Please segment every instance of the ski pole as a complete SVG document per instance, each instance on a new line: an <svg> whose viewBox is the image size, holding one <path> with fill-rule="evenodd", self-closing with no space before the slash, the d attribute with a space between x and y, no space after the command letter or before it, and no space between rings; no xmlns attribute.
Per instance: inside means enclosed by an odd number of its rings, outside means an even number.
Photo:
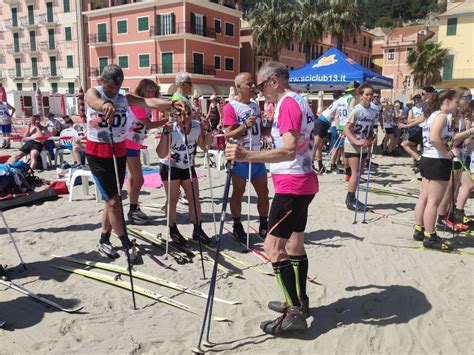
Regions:
<svg viewBox="0 0 474 355"><path fill-rule="evenodd" d="M5 218L2 210L0 210L0 213L5 226L8 234L9 234L11 240L18 255L22 266L24 270L27 270L26 264L24 262L18 248L11 232Z"/></svg>
<svg viewBox="0 0 474 355"><path fill-rule="evenodd" d="M369 160L369 161L367 178L365 196L365 199L363 209L363 219L362 223L366 224L366 218L367 206L369 187L370 179L371 175L371 171L372 159ZM372 151L373 153L373 149L374 145L372 145Z"/></svg>
<svg viewBox="0 0 474 355"><path fill-rule="evenodd" d="M353 224L357 224L357 217L359 197L360 187L360 183L362 172L362 163L363 147L360 147L360 151L358 169L358 179L356 196L355 207L354 219Z"/></svg>
<svg viewBox="0 0 474 355"><path fill-rule="evenodd" d="M247 192L248 196L247 203L247 210L248 214L247 223L247 249L249 249L250 233L250 205L251 191L250 187L251 183L251 172L252 164L253 163L249 162L248 173ZM250 131L249 138L249 151L253 150L252 149L252 134ZM252 113L253 115L253 111L252 109Z"/></svg>
<svg viewBox="0 0 474 355"><path fill-rule="evenodd" d="M170 230L170 205L171 183L171 153L172 137L173 131L169 132L168 133L169 137L168 138L169 142L168 147L169 165L168 168L168 183L167 204L167 231L166 240L165 255L165 259L169 258L168 257L169 250Z"/></svg>
<svg viewBox="0 0 474 355"><path fill-rule="evenodd" d="M113 131L112 127L110 127L110 134L112 154L115 175L117 187L117 192L118 196L121 215L123 225L124 233L124 238L130 243L126 226L123 207L123 204L121 196L121 189L118 172L118 168L117 164L115 146L114 144ZM136 304L134 286L132 273L132 269L130 257L129 247L128 245L124 247L127 258L127 262L130 273L129 272L133 304L134 310L136 310Z"/></svg>
<svg viewBox="0 0 474 355"><path fill-rule="evenodd" d="M219 232L217 239L216 248L212 273L209 289L205 312L197 347L192 349L192 352L198 354L203 354L204 352L201 348L201 344L211 348L214 344L209 341L210 328L211 324L213 303L217 276L217 268L224 226L226 214L226 210L230 188L232 171L232 165L231 161L227 161L226 166L226 179L220 219ZM202 341L206 327L207 322L207 330L205 343Z"/></svg>
<svg viewBox="0 0 474 355"><path fill-rule="evenodd" d="M188 141L188 137L184 120L184 116L183 118L183 128L185 140L186 151L188 163L188 168L191 187L194 213L195 221L196 224L199 224L197 211L196 198L194 189L194 185L193 181L194 179L192 175L191 161L189 152ZM202 271L204 281L206 278L205 273L203 253L202 250L202 246L201 237L199 236L198 240L199 250L201 261ZM192 120L191 122L191 130L192 128ZM198 227L201 228L201 226Z"/></svg>

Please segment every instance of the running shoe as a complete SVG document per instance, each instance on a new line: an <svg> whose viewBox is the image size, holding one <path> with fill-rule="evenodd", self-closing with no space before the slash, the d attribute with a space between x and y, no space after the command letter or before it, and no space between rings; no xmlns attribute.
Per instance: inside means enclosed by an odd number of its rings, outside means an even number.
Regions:
<svg viewBox="0 0 474 355"><path fill-rule="evenodd" d="M233 225L233 236L240 242L246 245L247 241L247 234L244 230L243 227L244 226L240 223Z"/></svg>
<svg viewBox="0 0 474 355"><path fill-rule="evenodd" d="M284 333L294 331L305 331L307 328L307 323L305 317L299 307L288 307L283 315L273 320L264 321L260 325L261 329L266 333L274 335L278 335Z"/></svg>
<svg viewBox="0 0 474 355"><path fill-rule="evenodd" d="M278 313L285 313L288 307L288 305L284 302L276 301L272 301L268 303L268 307L269 309ZM305 318L307 318L310 316L309 311L309 299L299 299L301 306L299 307Z"/></svg>
<svg viewBox="0 0 474 355"><path fill-rule="evenodd" d="M129 211L127 215L129 223L133 225L146 225L148 222L145 215L145 218L140 217L145 214L141 211L135 210L133 211Z"/></svg>
<svg viewBox="0 0 474 355"><path fill-rule="evenodd" d="M215 247L216 244L213 239L208 236L207 235L202 228L202 227L201 223L199 226L195 226L192 236L193 240L199 240L203 243L211 247Z"/></svg>
<svg viewBox="0 0 474 355"><path fill-rule="evenodd" d="M438 223L442 225L442 227L446 227L448 229L452 231L458 232L465 231L469 230L469 226L464 224L456 223L453 220L452 215L448 216L438 216Z"/></svg>
<svg viewBox="0 0 474 355"><path fill-rule="evenodd" d="M98 243L98 248L99 252L112 259L116 259L120 257L119 253L116 251L110 243Z"/></svg>
<svg viewBox="0 0 474 355"><path fill-rule="evenodd" d="M445 240L441 238L435 233L434 233L429 236L430 237L425 237L423 241L423 246L426 248L449 251L453 250L453 246L448 242Z"/></svg>
<svg viewBox="0 0 474 355"><path fill-rule="evenodd" d="M347 197L345 202L348 209L354 211L356 210L356 200L357 199L353 198L354 199ZM359 201L357 204L357 207L358 211L362 211L364 208L364 204Z"/></svg>
<svg viewBox="0 0 474 355"><path fill-rule="evenodd" d="M424 239L424 232L423 230L419 230L415 229L414 231L413 238L415 241L423 241Z"/></svg>

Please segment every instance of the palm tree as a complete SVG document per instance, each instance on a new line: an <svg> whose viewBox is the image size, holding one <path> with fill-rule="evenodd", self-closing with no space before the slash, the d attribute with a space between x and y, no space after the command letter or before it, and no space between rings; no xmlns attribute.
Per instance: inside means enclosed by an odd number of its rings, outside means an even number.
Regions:
<svg viewBox="0 0 474 355"><path fill-rule="evenodd" d="M321 20L326 31L326 33L336 36L337 40L337 48L342 51L343 50L344 38L356 34L360 31L362 21L359 15L357 1L351 0L327 0L330 6L327 10L323 12Z"/></svg>
<svg viewBox="0 0 474 355"><path fill-rule="evenodd" d="M441 81L441 77L440 72L444 65L447 64L449 51L446 49L441 47L441 43L430 42L426 41L418 44L416 50L411 52L407 59L407 63L412 70L415 86L420 87L428 85L433 85Z"/></svg>
<svg viewBox="0 0 474 355"><path fill-rule="evenodd" d="M266 0L258 2L249 15L253 39L259 52L269 55L275 60L279 60L280 53L281 49L289 45L293 39L293 27L292 23L294 16L294 9L295 5L292 1L280 0Z"/></svg>
<svg viewBox="0 0 474 355"><path fill-rule="evenodd" d="M294 39L299 42L304 44L305 56L306 63L311 62L311 45L319 41L323 37L324 33L323 25L321 19L321 15L324 10L327 9L327 0L298 0L296 4L295 14L297 19L294 23L293 34L294 32Z"/></svg>

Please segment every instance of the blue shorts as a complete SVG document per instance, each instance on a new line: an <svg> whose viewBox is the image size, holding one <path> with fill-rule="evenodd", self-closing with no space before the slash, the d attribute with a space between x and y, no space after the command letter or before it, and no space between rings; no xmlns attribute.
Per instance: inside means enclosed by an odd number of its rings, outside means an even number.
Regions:
<svg viewBox="0 0 474 355"><path fill-rule="evenodd" d="M11 133L12 131L12 124L7 124L5 125L1 125L1 129L2 133Z"/></svg>
<svg viewBox="0 0 474 355"><path fill-rule="evenodd" d="M130 149L127 148L126 150L127 154L127 157L133 158L134 157L140 157L140 150Z"/></svg>
<svg viewBox="0 0 474 355"><path fill-rule="evenodd" d="M245 162L236 162L234 167L232 171L235 175L236 174L244 179L248 179L249 171L249 163ZM252 179L264 176L266 177L267 175L266 167L264 163L252 163L251 166L251 179Z"/></svg>
<svg viewBox="0 0 474 355"><path fill-rule="evenodd" d="M330 130L331 130L331 149L333 148L337 141L337 146L334 148L337 149L342 148L344 144L344 138L338 139L339 137L337 130L338 129L334 126L332 126Z"/></svg>

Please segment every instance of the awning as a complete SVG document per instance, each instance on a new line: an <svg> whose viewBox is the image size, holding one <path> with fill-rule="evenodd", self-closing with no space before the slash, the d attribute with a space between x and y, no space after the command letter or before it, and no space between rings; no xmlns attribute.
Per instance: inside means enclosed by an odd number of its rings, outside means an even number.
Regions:
<svg viewBox="0 0 474 355"><path fill-rule="evenodd" d="M232 86L216 85L214 85L215 92L219 95L228 96L230 91L230 87Z"/></svg>
<svg viewBox="0 0 474 355"><path fill-rule="evenodd" d="M214 92L215 91L213 87L209 85L203 84L195 84L193 83L192 91L194 96L194 94L196 91L198 96L207 95L212 95Z"/></svg>
<svg viewBox="0 0 474 355"><path fill-rule="evenodd" d="M176 90L176 85L174 84L169 83L165 83L163 84L159 84L160 88L160 94L163 95L172 95Z"/></svg>

